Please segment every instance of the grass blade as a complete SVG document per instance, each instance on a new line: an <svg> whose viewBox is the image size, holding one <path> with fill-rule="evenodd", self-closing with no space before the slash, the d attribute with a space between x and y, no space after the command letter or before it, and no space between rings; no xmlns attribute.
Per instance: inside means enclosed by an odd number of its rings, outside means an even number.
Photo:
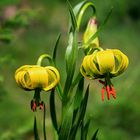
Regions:
<svg viewBox="0 0 140 140"><path fill-rule="evenodd" d="M78 84L78 85L74 98L74 109L80 108L79 107L80 105L82 100L84 87L84 78L82 77Z"/></svg>
<svg viewBox="0 0 140 140"><path fill-rule="evenodd" d="M69 136L72 125L72 120L73 108L71 107L73 107L71 104L69 108L67 108L67 112L64 117L62 123L59 135L59 140L69 140Z"/></svg>
<svg viewBox="0 0 140 140"><path fill-rule="evenodd" d="M47 140L46 133L46 129L45 124L46 124L45 120L46 116L46 108L44 103L43 108L44 108L43 117L43 132L44 140Z"/></svg>
<svg viewBox="0 0 140 140"><path fill-rule="evenodd" d="M71 24L72 28L72 30L74 33L77 27L77 21L72 7L69 1L67 0L69 11L71 19L72 26Z"/></svg>
<svg viewBox="0 0 140 140"><path fill-rule="evenodd" d="M56 41L53 52L53 56L52 59L53 57L53 62L56 63L56 57L58 45L60 40L61 34L59 34Z"/></svg>
<svg viewBox="0 0 140 140"><path fill-rule="evenodd" d="M78 49L77 38L77 34L76 31L73 35L73 33L70 33L69 38L69 42L68 46L66 50L66 56L65 54L66 60L66 68L67 76L64 89L64 94L62 95L66 96L62 99L66 100L64 99L67 98L67 95L70 89L72 82L75 70L76 61Z"/></svg>
<svg viewBox="0 0 140 140"><path fill-rule="evenodd" d="M97 140L97 134L99 129L97 129L95 133L93 135L91 140Z"/></svg>
<svg viewBox="0 0 140 140"><path fill-rule="evenodd" d="M80 125L84 119L86 110L87 104L89 93L89 87L88 85L83 101L82 99L81 105L78 111L78 112L77 116L78 114L77 119L75 122L75 125L74 123L72 130L71 128L70 140L76 139L75 138L76 134L78 129Z"/></svg>
<svg viewBox="0 0 140 140"><path fill-rule="evenodd" d="M87 136L90 123L90 118L86 123L84 126L84 121L82 122L81 129L81 140L87 140Z"/></svg>
<svg viewBox="0 0 140 140"><path fill-rule="evenodd" d="M58 133L58 127L56 115L55 102L55 90L52 90L52 91L50 95L50 112L52 123L54 128Z"/></svg>

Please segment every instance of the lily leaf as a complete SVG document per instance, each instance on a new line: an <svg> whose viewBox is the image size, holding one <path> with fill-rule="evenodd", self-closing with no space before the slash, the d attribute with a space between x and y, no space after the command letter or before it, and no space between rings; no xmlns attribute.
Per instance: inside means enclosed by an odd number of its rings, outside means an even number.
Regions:
<svg viewBox="0 0 140 140"><path fill-rule="evenodd" d="M52 90L50 96L50 112L52 123L54 128L58 133L58 127L56 115L55 102L55 90Z"/></svg>
<svg viewBox="0 0 140 140"><path fill-rule="evenodd" d="M86 110L87 104L89 93L89 86L88 86L84 97L82 101L81 102L80 109L79 107L78 111L75 116L76 118L75 123L74 123L72 128L71 131L70 138L68 139L72 140L75 139L76 134L80 125L84 119Z"/></svg>
<svg viewBox="0 0 140 140"><path fill-rule="evenodd" d="M43 108L44 108L43 121L43 132L44 140L47 140L46 134L46 130L45 123L46 125L45 121L46 113L46 108L44 103Z"/></svg>
<svg viewBox="0 0 140 140"><path fill-rule="evenodd" d="M72 7L69 1L67 0L69 11L71 19L71 23L72 23L70 26L70 33L71 31L72 29L72 32L76 32L75 31L77 27L77 21Z"/></svg>
<svg viewBox="0 0 140 140"><path fill-rule="evenodd" d="M84 87L84 79L83 76L79 82L76 92L74 98L74 109L80 108L79 107L82 100Z"/></svg>
<svg viewBox="0 0 140 140"><path fill-rule="evenodd" d="M56 57L58 46L60 40L61 34L59 34L57 38L53 52L53 58L52 56L53 59L54 64L56 61Z"/></svg>
<svg viewBox="0 0 140 140"><path fill-rule="evenodd" d="M65 54L66 60L66 68L67 76L64 89L64 98L68 96L67 95L71 86L75 70L76 62L77 55L78 49L77 39L77 35L76 31L73 35L72 31L69 36L69 42L68 46L66 50L66 56Z"/></svg>
<svg viewBox="0 0 140 140"><path fill-rule="evenodd" d="M97 129L93 135L91 140L97 140L97 134L99 129Z"/></svg>
<svg viewBox="0 0 140 140"><path fill-rule="evenodd" d="M77 26L78 30L80 27L82 18L84 14L87 9L87 8L91 7L93 11L92 10L94 17L96 14L96 9L93 2L87 1L82 1L82 2L75 6L73 12L74 10L74 13L77 19Z"/></svg>
<svg viewBox="0 0 140 140"><path fill-rule="evenodd" d="M85 125L84 126L84 121L82 121L81 126L81 140L87 140L87 136L90 123L90 119L88 120L87 121Z"/></svg>
<svg viewBox="0 0 140 140"><path fill-rule="evenodd" d="M62 123L59 134L59 140L68 140L69 138L70 131L72 126L72 121L73 107L71 104L67 109L67 112L64 117Z"/></svg>

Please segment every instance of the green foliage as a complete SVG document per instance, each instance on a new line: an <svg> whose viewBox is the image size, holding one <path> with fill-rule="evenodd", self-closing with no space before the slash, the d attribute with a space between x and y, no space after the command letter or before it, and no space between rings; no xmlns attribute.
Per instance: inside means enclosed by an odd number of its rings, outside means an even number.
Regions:
<svg viewBox="0 0 140 140"><path fill-rule="evenodd" d="M57 133L58 133L59 129L58 131L58 127L56 115L55 102L55 90L52 90L50 97L50 112L53 126Z"/></svg>

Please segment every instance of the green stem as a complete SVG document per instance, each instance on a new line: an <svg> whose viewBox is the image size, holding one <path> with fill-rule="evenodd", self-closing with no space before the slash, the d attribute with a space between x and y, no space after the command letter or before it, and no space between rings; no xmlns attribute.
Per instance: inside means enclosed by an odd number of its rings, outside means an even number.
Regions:
<svg viewBox="0 0 140 140"><path fill-rule="evenodd" d="M111 89L112 84L110 79L110 75L111 74L107 73L105 79L105 83L107 87L108 84Z"/></svg>
<svg viewBox="0 0 140 140"><path fill-rule="evenodd" d="M43 108L44 106L43 119L43 130L44 140L47 140L46 134L46 130L45 126L46 122L45 120L46 116L46 108L44 103Z"/></svg>
<svg viewBox="0 0 140 140"><path fill-rule="evenodd" d="M53 64L52 57L51 56L47 54L44 54L40 56L37 61L37 65L41 66L43 59L46 59L44 58L48 59L50 64Z"/></svg>
<svg viewBox="0 0 140 140"><path fill-rule="evenodd" d="M44 54L40 56L37 61L37 65L41 66L43 59L48 59L49 63L54 66L54 64L53 60L51 56L47 54ZM57 90L60 98L62 101L62 95L63 93L61 84L60 83L57 85Z"/></svg>
<svg viewBox="0 0 140 140"><path fill-rule="evenodd" d="M93 11L93 15L97 14L96 13L96 10L94 4L91 2L85 2L87 3L82 5L84 6L80 9L77 19L77 26L78 30L79 30L81 23L81 22L83 15L88 7L91 7Z"/></svg>
<svg viewBox="0 0 140 140"><path fill-rule="evenodd" d="M41 99L40 96L40 92L41 90L37 88L36 90L35 88L34 98L38 107L39 104Z"/></svg>

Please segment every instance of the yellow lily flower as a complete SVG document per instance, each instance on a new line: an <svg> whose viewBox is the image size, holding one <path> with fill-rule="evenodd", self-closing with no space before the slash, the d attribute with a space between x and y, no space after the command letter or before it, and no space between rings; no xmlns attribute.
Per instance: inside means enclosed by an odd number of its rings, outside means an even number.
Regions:
<svg viewBox="0 0 140 140"><path fill-rule="evenodd" d="M102 89L102 100L104 100L104 91L106 88L108 99L110 99L110 95L111 93L113 97L116 98L116 93L110 79L119 75L125 71L128 66L129 61L127 56L119 50L115 49L109 49L105 50L96 50L90 55L85 56L82 63L80 70L82 75L90 79L105 78L105 81L100 80L98 81L104 85Z"/></svg>
<svg viewBox="0 0 140 140"><path fill-rule="evenodd" d="M37 65L24 65L17 69L15 73L15 78L16 82L22 89L27 90L35 90L34 98L35 99L31 100L31 108L33 112L37 110L36 109L39 105L39 108L43 110L44 108L44 103L42 100L41 102L40 93L41 90L48 91L54 88L58 83L60 79L60 76L58 71L55 67L49 66L44 67Z"/></svg>
<svg viewBox="0 0 140 140"><path fill-rule="evenodd" d="M16 70L15 74L15 78L18 85L22 88L26 90L34 90L38 88L39 89L46 91L48 91L54 88L58 83L60 79L60 76L58 71L55 67L49 66L44 67L36 65L26 65L22 66Z"/></svg>

